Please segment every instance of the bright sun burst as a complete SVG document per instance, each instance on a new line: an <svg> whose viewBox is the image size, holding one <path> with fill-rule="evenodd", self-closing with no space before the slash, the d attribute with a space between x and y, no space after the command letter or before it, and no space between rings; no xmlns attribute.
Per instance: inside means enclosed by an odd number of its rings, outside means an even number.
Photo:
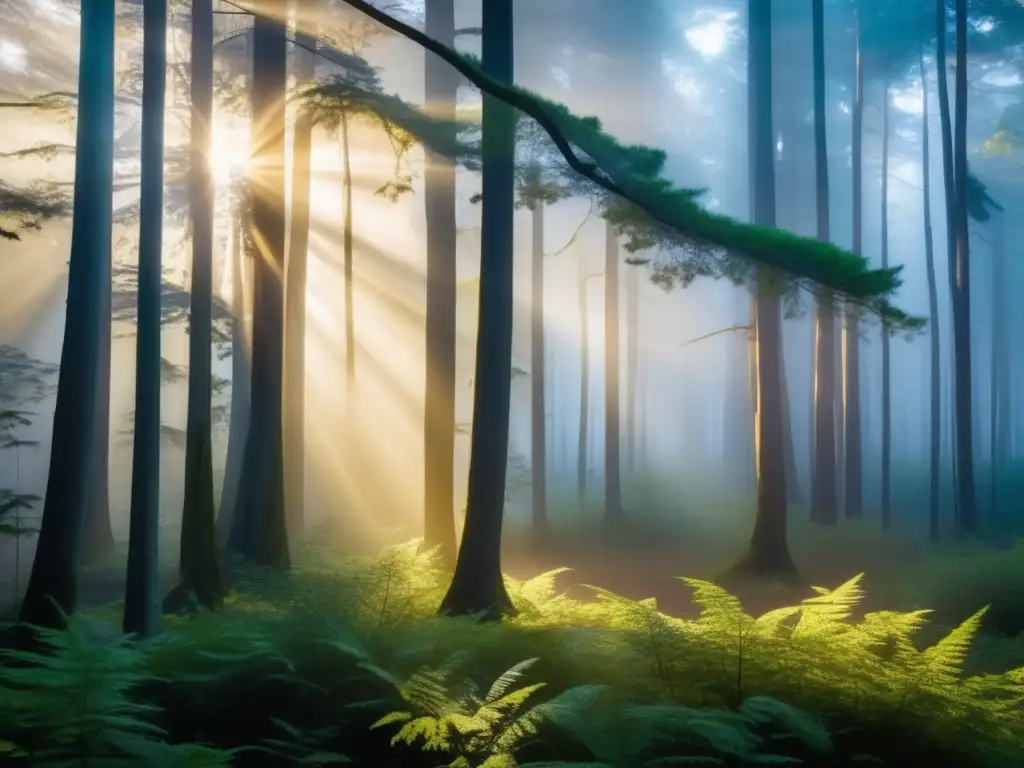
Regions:
<svg viewBox="0 0 1024 768"><path fill-rule="evenodd" d="M214 120L212 132L211 164L215 181L219 184L226 183L233 177L245 173L249 160L249 144L247 131L234 129Z"/></svg>

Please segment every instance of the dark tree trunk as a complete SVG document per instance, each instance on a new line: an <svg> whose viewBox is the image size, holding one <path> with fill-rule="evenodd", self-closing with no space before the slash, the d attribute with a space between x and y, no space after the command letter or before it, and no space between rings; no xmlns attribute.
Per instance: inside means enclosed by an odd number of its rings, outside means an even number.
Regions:
<svg viewBox="0 0 1024 768"><path fill-rule="evenodd" d="M542 542L546 536L548 524L547 505L547 452L545 383L544 292L544 204L537 204L532 211L532 263L531 286L531 395L532 501L532 533L537 543Z"/></svg>
<svg viewBox="0 0 1024 768"><path fill-rule="evenodd" d="M941 370L939 312L931 211L930 126L923 49L922 45L919 61L923 86L922 117L922 177L924 220L924 241L928 284L930 361L929 388L929 535L932 542L939 542L941 535L939 505L941 446Z"/></svg>
<svg viewBox="0 0 1024 768"><path fill-rule="evenodd" d="M228 542L229 549L258 565L282 568L289 566L289 557L283 483L282 434L283 293L279 275L283 272L285 243L284 160L286 61L286 39L283 27L273 20L258 16L254 20L253 41L254 72L253 76L251 145L253 177L250 181L252 239L259 244L260 253L254 258L252 383L249 428L245 447L239 503Z"/></svg>
<svg viewBox="0 0 1024 768"><path fill-rule="evenodd" d="M232 266L232 344L231 407L224 476L219 511L216 524L217 540L220 545L225 545L229 536L240 490L244 449L248 428L251 380L250 357L247 323L249 303L246 299L245 283L252 282L243 277L249 262L243 255L244 225L237 204L233 204L231 213L232 225L228 248Z"/></svg>
<svg viewBox="0 0 1024 768"><path fill-rule="evenodd" d="M290 239L286 262L285 299L284 464L284 481L289 539L297 542L303 537L305 516L305 373L307 269L310 224L311 166L313 120L309 111L300 105L296 114L293 136L291 214ZM306 49L316 49L316 38L298 31L294 62L296 87L302 87L313 81L315 74L315 55Z"/></svg>
<svg viewBox="0 0 1024 768"><path fill-rule="evenodd" d="M92 454L93 464L89 499L82 545L82 562L87 565L95 563L113 552L115 546L110 518L109 489L110 394L111 376L111 292L109 286L104 292L102 308L100 318L103 327L101 331L101 351L98 363L98 378L96 401L96 427L94 448Z"/></svg>
<svg viewBox="0 0 1024 768"><path fill-rule="evenodd" d="M579 257L579 309L580 331L580 395L577 455L577 500L581 509L585 502L588 465L589 437L588 433L589 419L589 396L590 392L589 371L590 362L589 337L589 316L588 295L589 287L585 252L581 251Z"/></svg>
<svg viewBox="0 0 1024 768"><path fill-rule="evenodd" d="M35 558L18 620L41 627L60 628L77 607L77 575L93 469L92 459L96 436L96 400L99 386L98 363L102 355L103 311L111 280L111 231L113 196L114 68L115 0L93 0L82 5L73 220L66 315L55 408L47 486Z"/></svg>
<svg viewBox="0 0 1024 768"><path fill-rule="evenodd" d="M215 189L210 160L213 107L213 0L194 0L192 7L190 209L192 229L191 300L189 323L189 368L184 489L179 570L180 580L164 600L164 612L178 611L189 592L194 592L200 603L210 608L217 605L223 595L217 556L211 434L212 364L212 317L214 214Z"/></svg>
<svg viewBox="0 0 1024 768"><path fill-rule="evenodd" d="M811 521L823 525L836 525L838 516L837 502L836 429L835 421L836 379L835 311L831 295L815 297L815 377L813 395L814 416L813 425ZM816 236L822 242L830 241L830 197L827 140L825 47L824 38L824 0L813 0L813 64L815 168Z"/></svg>
<svg viewBox="0 0 1024 768"><path fill-rule="evenodd" d="M883 326L881 332L882 423L881 448L881 525L883 530L888 530L891 526L891 370L890 332ZM889 84L886 80L883 91L883 116L881 202L881 263L883 270L889 266L888 202L890 95Z"/></svg>
<svg viewBox="0 0 1024 768"><path fill-rule="evenodd" d="M844 478L845 516L849 519L860 519L863 513L862 488L862 445L859 316L856 308L849 308L846 313L844 348L845 357L844 448L845 467ZM852 161L853 169L852 215L853 219L853 254L862 254L863 142L863 97L864 83L859 14L856 19L855 93L853 111Z"/></svg>
<svg viewBox="0 0 1024 768"><path fill-rule="evenodd" d="M129 544L123 625L124 633L147 637L157 632L159 617L159 499L161 396L161 328L164 123L166 79L167 0L150 0L143 6L144 26L141 171L138 276L138 328L136 358L136 384Z"/></svg>
<svg viewBox="0 0 1024 768"><path fill-rule="evenodd" d="M935 19L937 80L945 209L947 260L947 277L951 299L951 323L953 327L953 358L955 354L956 313L960 310L956 300L956 243L955 210L956 188L954 175L953 132L947 73L947 31L946 0L936 0ZM955 412L955 406L951 406L952 464L952 475L954 487L955 526L960 527L958 468L958 448ZM955 389L955 372L951 376Z"/></svg>
<svg viewBox="0 0 1024 768"><path fill-rule="evenodd" d="M999 213L996 217L992 227L994 236L992 252L992 295L991 318L992 328L990 382L990 503L993 516L997 508L997 494L998 470L1005 465L1009 457L1008 431L1010 420L1008 362L1011 353L1007 344L1006 321L1006 293L1005 236L1003 214Z"/></svg>
<svg viewBox="0 0 1024 768"><path fill-rule="evenodd" d="M355 404L356 349L354 319L354 257L353 234L353 198L351 160L351 149L349 133L349 116L343 109L340 123L343 165L343 264L345 300L344 304L345 310L344 322L345 334L347 398L350 407Z"/></svg>
<svg viewBox="0 0 1024 768"><path fill-rule="evenodd" d="M453 579L439 609L445 615L483 614L493 619L515 611L504 584L501 568L501 541L508 453L513 317L513 244L515 137L516 115L512 108L492 96L484 95L483 138L482 210L480 293L475 375L474 408L465 524ZM513 83L513 13L511 0L491 0L482 6L483 68L496 81Z"/></svg>
<svg viewBox="0 0 1024 768"><path fill-rule="evenodd" d="M619 312L619 252L618 233L612 223L606 223L605 280L604 376L605 380L604 406L605 426L604 453L605 521L609 525L619 524L623 518L621 489L620 448L620 335Z"/></svg>
<svg viewBox="0 0 1024 768"><path fill-rule="evenodd" d="M974 470L972 408L970 257L969 224L967 193L967 112L968 106L967 83L967 0L956 0L956 47L955 118L953 144L953 172L955 187L955 270L953 290L954 371L955 387L956 454L958 515L958 530L961 536L974 536L977 532L977 517Z"/></svg>
<svg viewBox="0 0 1024 768"><path fill-rule="evenodd" d="M438 548L441 559L449 568L455 564L456 542L454 510L454 470L457 326L456 321L456 168L442 156L428 151L425 174L425 195L427 252L426 343L426 379L424 423L424 537L427 548ZM448 64L430 52L425 52L425 89L427 109L444 124L453 125L459 77ZM426 34L453 49L455 22L454 0L426 0Z"/></svg>
<svg viewBox="0 0 1024 768"><path fill-rule="evenodd" d="M748 553L735 569L741 572L792 578L796 570L789 553L787 539L787 505L785 463L785 429L783 399L782 356L781 282L766 270L760 270L757 276L756 315L755 313L757 392L755 435L757 476L756 519ZM766 0L748 0L749 52L755 79L747 84L754 91L751 98L753 113L748 124L755 133L750 143L752 150L753 221L766 228L775 226L774 155L772 124L771 63L772 59L771 33L772 29L771 3Z"/></svg>

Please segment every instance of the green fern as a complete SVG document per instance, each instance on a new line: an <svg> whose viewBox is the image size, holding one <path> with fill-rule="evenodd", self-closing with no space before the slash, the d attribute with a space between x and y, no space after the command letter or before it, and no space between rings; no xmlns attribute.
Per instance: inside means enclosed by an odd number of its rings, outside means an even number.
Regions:
<svg viewBox="0 0 1024 768"><path fill-rule="evenodd" d="M34 766L68 765L107 767L149 765L213 768L228 766L234 753L193 744L172 745L162 741L163 731L150 721L159 710L132 695L147 678L147 653L143 648L117 636L101 644L93 640L81 619L70 618L64 631L33 628L40 651L1 649L0 657L6 664L0 668L0 716L10 756Z"/></svg>
<svg viewBox="0 0 1024 768"><path fill-rule="evenodd" d="M411 708L407 711L394 711L378 719L370 728L374 729L392 725L402 725L391 739L392 745L421 743L421 750L444 752L454 756L448 768L496 768L500 766L515 766L514 754L527 738L535 735L541 718L538 709L527 707L528 698L544 687L543 683L514 687L538 659L530 659L519 663L504 672L493 682L484 696L480 697L472 692L475 687L471 682L463 685L469 692L459 695L446 683L452 669L420 670L399 688L400 695Z"/></svg>

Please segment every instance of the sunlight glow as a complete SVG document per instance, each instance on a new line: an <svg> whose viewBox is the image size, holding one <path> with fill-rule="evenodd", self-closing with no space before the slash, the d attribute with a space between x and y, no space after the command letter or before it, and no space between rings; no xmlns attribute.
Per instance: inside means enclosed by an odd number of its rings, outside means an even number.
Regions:
<svg viewBox="0 0 1024 768"><path fill-rule="evenodd" d="M0 68L6 69L10 71L25 72L27 67L27 52L25 47L16 42L4 39L0 41Z"/></svg>
<svg viewBox="0 0 1024 768"><path fill-rule="evenodd" d="M231 129L218 121L213 122L211 164L215 181L219 184L223 184L229 181L232 177L245 173L249 159L249 144L248 131Z"/></svg>
<svg viewBox="0 0 1024 768"><path fill-rule="evenodd" d="M905 89L893 89L892 96L892 106L896 109L907 114L916 115L922 114L923 108L922 97L923 99L923 92L919 82Z"/></svg>
<svg viewBox="0 0 1024 768"><path fill-rule="evenodd" d="M732 23L737 16L735 12L720 13L713 19L699 26L691 27L685 31L684 36L688 44L705 58L712 59L723 54L734 25Z"/></svg>

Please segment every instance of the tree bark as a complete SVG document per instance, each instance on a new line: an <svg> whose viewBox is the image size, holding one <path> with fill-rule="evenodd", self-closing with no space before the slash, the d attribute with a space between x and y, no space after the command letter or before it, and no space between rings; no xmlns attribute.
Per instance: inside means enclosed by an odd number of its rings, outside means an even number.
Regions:
<svg viewBox="0 0 1024 768"><path fill-rule="evenodd" d="M66 316L58 382L47 485L35 558L18 618L22 623L59 629L76 609L78 569L91 482L96 433L96 401L99 385L98 365L102 352L104 295L110 290L113 179L115 0L94 0L82 4L73 216Z"/></svg>
<svg viewBox="0 0 1024 768"><path fill-rule="evenodd" d="M971 347L970 241L967 190L967 111L968 107L967 84L967 0L956 0L956 46L955 119L953 143L953 172L955 187L955 267L953 301L956 452L958 515L958 531L961 536L974 536L977 532L977 517L974 468Z"/></svg>
<svg viewBox="0 0 1024 768"><path fill-rule="evenodd" d="M837 523L836 451L835 406L836 395L835 338L835 311L832 297L827 294L815 298L815 377L813 395L814 414L813 427L811 520L819 524L833 526ZM822 242L830 242L830 196L827 139L826 85L824 27L824 0L812 0L813 28L813 64L816 236Z"/></svg>
<svg viewBox="0 0 1024 768"><path fill-rule="evenodd" d="M586 252L581 250L578 258L580 342L580 382L579 419L577 453L577 501L581 510L585 502L588 465L589 437L588 433L589 419L589 396L590 392L589 369L590 362L589 337L589 317L588 294L589 289L587 267Z"/></svg>
<svg viewBox="0 0 1024 768"><path fill-rule="evenodd" d="M626 450L627 454L626 459L627 474L630 475L636 471L637 435L637 391L639 344L639 329L638 325L639 311L639 266L627 266L626 271Z"/></svg>
<svg viewBox="0 0 1024 768"><path fill-rule="evenodd" d="M354 257L353 234L353 198L351 160L351 150L349 132L349 117L346 111L342 109L340 125L343 167L343 263L345 306L344 324L345 332L346 370L347 396L349 407L354 406L356 366L356 348L354 318Z"/></svg>
<svg viewBox="0 0 1024 768"><path fill-rule="evenodd" d="M890 530L891 524L891 356L889 331L883 326L881 330L881 380L882 393L881 416L882 420L881 451L881 525L883 530ZM889 266L888 199L889 153L890 87L887 79L883 91L883 116L881 200L881 263L883 270Z"/></svg>
<svg viewBox="0 0 1024 768"><path fill-rule="evenodd" d="M741 572L790 578L797 574L787 544L787 506L785 460L785 428L783 403L781 286L778 279L765 270L759 270L757 277L756 312L756 355L757 399L755 423L755 449L757 472L756 518L748 552L735 569ZM771 3L767 0L748 0L749 52L755 79L747 84L754 90L750 100L753 113L748 125L755 132L750 144L752 151L753 220L760 226L775 227L774 147L772 138L771 45L772 22Z"/></svg>
<svg viewBox="0 0 1024 768"><path fill-rule="evenodd" d="M228 548L258 565L285 569L289 564L289 557L283 483L282 436L283 293L279 275L283 273L285 244L284 163L286 56L286 39L283 27L275 21L257 15L253 31L253 76L251 144L250 210L253 247L260 249L254 256L252 386L249 424L243 462L243 474L238 511L233 518Z"/></svg>
<svg viewBox="0 0 1024 768"><path fill-rule="evenodd" d="M844 478L845 518L858 519L863 516L862 488L862 445L859 316L856 308L849 308L846 313L846 323L843 347L844 351L845 398L844 407L844 449L845 467ZM852 161L853 167L853 197L852 206L853 228L853 253L859 256L862 252L862 216L863 112L864 81L859 14L856 15L855 93L853 111Z"/></svg>
<svg viewBox="0 0 1024 768"><path fill-rule="evenodd" d="M456 540L454 509L454 472L457 324L456 172L454 166L444 157L428 150L425 173L426 245L427 249L426 344L426 382L424 402L424 544L429 548L438 548L441 561L449 567L455 566ZM425 91L427 111L447 126L454 123L459 78L448 64L430 52L425 52ZM426 34L451 48L455 47L455 19L454 0L426 0Z"/></svg>
<svg viewBox="0 0 1024 768"><path fill-rule="evenodd" d="M532 532L536 543L541 543L546 536L548 525L547 500L547 466L546 401L545 394L546 374L545 370L544 305L544 205L539 203L531 210L532 228L531 301L531 392L532 504Z"/></svg>
<svg viewBox="0 0 1024 768"><path fill-rule="evenodd" d="M480 293L475 375L474 407L465 527L452 581L438 611L445 615L479 614L487 618L498 618L515 611L504 584L501 568L501 543L508 451L513 324L515 139L516 114L510 106L490 95L483 96L483 152ZM513 13L511 0L488 0L482 11L483 45L482 67L489 76L505 84L513 83Z"/></svg>
<svg viewBox="0 0 1024 768"><path fill-rule="evenodd" d="M124 633L148 638L157 631L159 619L159 522L161 387L161 331L164 126L166 75L167 0L150 0L143 7L144 26L138 286L138 329L136 355L136 382L129 543L123 624Z"/></svg>
<svg viewBox="0 0 1024 768"><path fill-rule="evenodd" d="M251 283L251 277L246 279L248 261L243 253L244 225L237 201L230 212L232 222L228 248L232 267L232 343L231 406L224 476L218 516L216 522L217 540L220 545L226 545L235 513L240 490L244 449L248 428L251 389L249 307L245 286Z"/></svg>
<svg viewBox="0 0 1024 768"><path fill-rule="evenodd" d="M606 226L605 270L604 361L605 390L604 397L605 432L604 449L605 523L611 525L619 524L623 518L621 491L620 447L620 337L619 314L619 252L618 233L610 221Z"/></svg>
<svg viewBox="0 0 1024 768"><path fill-rule="evenodd" d="M284 403L284 482L290 541L299 541L303 535L305 516L305 447L306 319L307 273L310 221L313 120L308 110L300 104L296 113L293 136L290 239L286 261ZM300 89L315 79L315 55L303 48L316 50L317 39L313 36L296 31L296 40L303 45L294 50L295 86Z"/></svg>
<svg viewBox="0 0 1024 768"><path fill-rule="evenodd" d="M194 592L201 604L211 609L220 602L223 587L217 556L211 437L213 256L215 185L211 167L213 100L213 48L214 36L212 0L194 0L192 8L191 77L191 101L190 214L192 225L191 302L189 321L189 368L185 463L185 491L182 517L179 582L165 598L163 606L165 613L179 610L189 592Z"/></svg>
<svg viewBox="0 0 1024 768"><path fill-rule="evenodd" d="M931 541L938 542L941 537L939 505L941 448L941 370L939 312L931 210L930 133L929 113L923 50L923 44L918 58L923 87L922 106L922 176L924 220L924 240L928 286L930 366L929 379L929 533Z"/></svg>

